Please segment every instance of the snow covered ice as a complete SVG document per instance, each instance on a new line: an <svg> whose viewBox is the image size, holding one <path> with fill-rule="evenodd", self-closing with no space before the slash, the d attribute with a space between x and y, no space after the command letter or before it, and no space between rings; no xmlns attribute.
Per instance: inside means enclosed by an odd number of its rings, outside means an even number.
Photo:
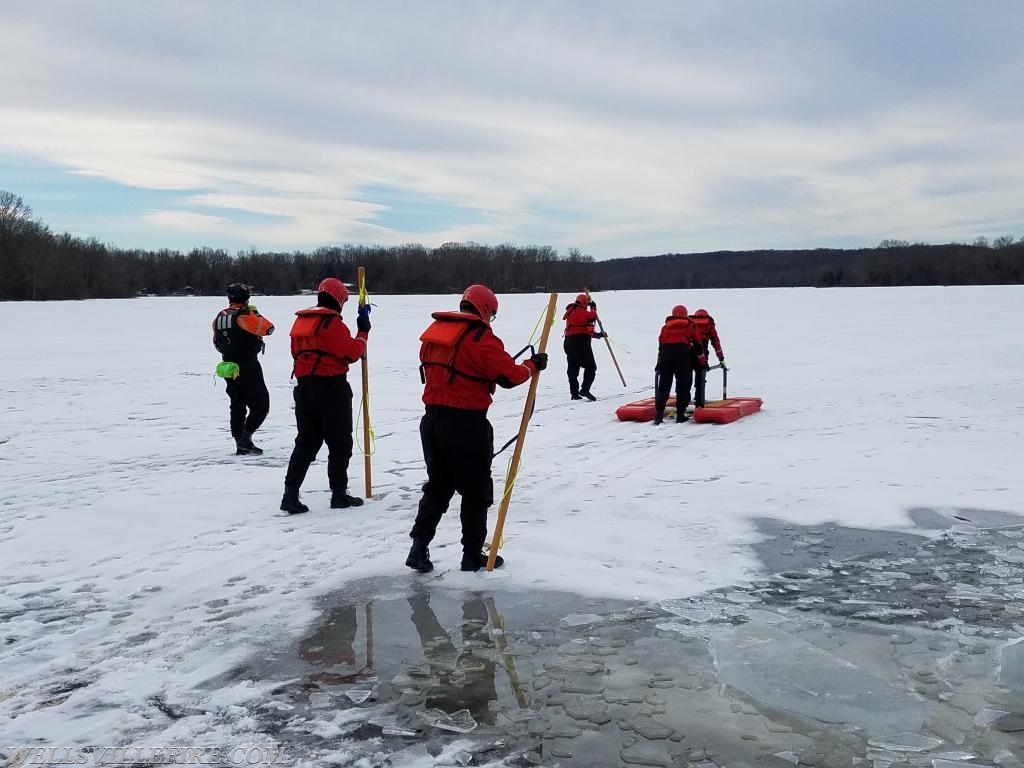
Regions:
<svg viewBox="0 0 1024 768"><path fill-rule="evenodd" d="M430 765L442 755L518 764L533 752L546 764L764 764L768 756L793 753L805 764L848 764L868 756L871 723L851 715L831 726L787 697L766 696L724 673L714 660L728 637L785 637L772 653L808 647L864 672L848 688L881 679L899 705L900 728L880 740L902 763L960 751L1011 767L1023 760L1012 718L1022 712L1019 648L1024 479L1018 469L1024 392L1024 288L1006 287L598 293L601 313L630 386L624 389L598 346L597 403L569 402L556 330L505 532L506 569L490 574L459 574L457 512L444 520L431 551L442 577L419 577L402 566L424 472L416 429L421 408L416 353L430 311L455 307L455 297L376 297L370 351L375 448L373 501L358 510L331 511L323 462L313 465L302 493L312 512L292 519L276 511L293 433L286 331L270 337L263 363L272 397L270 417L258 436L263 457L235 457L209 329L219 297L0 305L6 336L0 380L4 415L0 427L0 745L286 743L296 764L333 755L342 765L385 750L397 764ZM763 396L764 411L728 426L622 424L612 416L616 405L650 395L657 331L666 312L680 300L715 314L731 368L730 394ZM414 583L435 593L456 654L418 666L400 662L423 651L414 636L372 663L395 671L378 677L365 658L330 646L332 611L322 600L359 582L374 584L376 604L405 604ZM395 714L420 708L454 677L473 684L491 666L497 668L493 717L468 734L444 734ZM469 590L514 603L551 592L568 596L494 635L491 615L461 633L461 595ZM511 350L523 346L545 303L543 295L503 296L495 329ZM498 439L515 434L524 389L499 392L490 416ZM309 297L256 297L261 312L284 330ZM335 627L369 601L335 604ZM516 700L506 660L513 659L525 705ZM363 486L358 453L352 463L352 492ZM573 659L601 666L597 674L565 667ZM310 667L316 670L305 699L296 694ZM988 708L1004 717L979 725L974 716ZM362 704L351 700L356 691L374 691ZM574 615L602 619L572 627ZM400 669L412 683L394 685Z"/></svg>

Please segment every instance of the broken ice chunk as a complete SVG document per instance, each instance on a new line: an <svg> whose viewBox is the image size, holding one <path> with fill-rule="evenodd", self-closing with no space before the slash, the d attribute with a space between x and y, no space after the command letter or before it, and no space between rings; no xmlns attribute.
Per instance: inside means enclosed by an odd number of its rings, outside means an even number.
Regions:
<svg viewBox="0 0 1024 768"><path fill-rule="evenodd" d="M561 621L564 625L570 627L585 626L603 621L603 617L596 614L571 614L562 618Z"/></svg>
<svg viewBox="0 0 1024 768"><path fill-rule="evenodd" d="M331 696L328 694L320 692L316 692L309 695L309 700L311 708L325 708L331 705Z"/></svg>
<svg viewBox="0 0 1024 768"><path fill-rule="evenodd" d="M459 733L468 733L477 728L477 723L468 709L463 709L436 719L431 723L434 727Z"/></svg>
<svg viewBox="0 0 1024 768"><path fill-rule="evenodd" d="M1024 642L1019 640L1003 647L1001 653L1001 664L999 682L1003 687L1018 691L1024 691Z"/></svg>
<svg viewBox="0 0 1024 768"><path fill-rule="evenodd" d="M419 735L418 731L414 729L410 729L392 725L387 725L382 728L383 735L388 736L415 737Z"/></svg>
<svg viewBox="0 0 1024 768"><path fill-rule="evenodd" d="M344 691L344 693L354 704L360 704L364 702L372 695L373 690L353 689Z"/></svg>
<svg viewBox="0 0 1024 768"><path fill-rule="evenodd" d="M931 750L943 744L942 740L920 734L906 733L883 738L870 738L868 744L886 750L896 752L921 752Z"/></svg>

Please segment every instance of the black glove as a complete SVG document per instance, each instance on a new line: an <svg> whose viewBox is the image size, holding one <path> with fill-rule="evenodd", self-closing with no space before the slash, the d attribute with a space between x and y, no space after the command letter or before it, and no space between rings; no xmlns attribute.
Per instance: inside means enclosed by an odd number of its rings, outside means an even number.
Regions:
<svg viewBox="0 0 1024 768"><path fill-rule="evenodd" d="M599 339L607 337L607 334L603 332L598 331L593 333L592 336L595 339Z"/></svg>
<svg viewBox="0 0 1024 768"><path fill-rule="evenodd" d="M588 307L593 310L596 310L597 306L595 301L592 300L588 302Z"/></svg>
<svg viewBox="0 0 1024 768"><path fill-rule="evenodd" d="M371 329L371 323L368 314L359 314L357 317L356 324L358 331L368 333Z"/></svg>
<svg viewBox="0 0 1024 768"><path fill-rule="evenodd" d="M535 353L530 359L530 361L533 365L536 371L540 372L546 369L548 362L548 357L547 353Z"/></svg>

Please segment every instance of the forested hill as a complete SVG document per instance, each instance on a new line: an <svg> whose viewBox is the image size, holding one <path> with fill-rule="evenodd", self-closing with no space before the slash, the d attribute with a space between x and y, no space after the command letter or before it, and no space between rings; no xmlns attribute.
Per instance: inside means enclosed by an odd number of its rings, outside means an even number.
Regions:
<svg viewBox="0 0 1024 768"><path fill-rule="evenodd" d="M1024 284L1024 243L1001 238L992 246L980 238L978 244L925 245L887 242L875 248L848 249L725 251L689 254L673 254L602 261L594 264L594 284L606 289L611 287L637 289L674 288L889 286L903 285Z"/></svg>
<svg viewBox="0 0 1024 768"><path fill-rule="evenodd" d="M0 300L33 300L105 298L177 294L220 295L231 282L246 282L263 294L292 294L313 289L322 277L335 276L353 283L358 265L366 266L373 292L399 294L454 293L475 282L487 284L499 293L625 289L808 286L869 286L1024 283L1024 242L1003 235L991 243L981 237L972 244L922 245L890 240L868 249L770 250L659 255L598 262L574 248L561 255L551 246L506 244L448 243L433 249L417 244L394 246L345 245L319 248L311 252L268 252L253 250L232 254L220 249L196 248L189 251L127 249L50 230L17 195L0 190Z"/></svg>

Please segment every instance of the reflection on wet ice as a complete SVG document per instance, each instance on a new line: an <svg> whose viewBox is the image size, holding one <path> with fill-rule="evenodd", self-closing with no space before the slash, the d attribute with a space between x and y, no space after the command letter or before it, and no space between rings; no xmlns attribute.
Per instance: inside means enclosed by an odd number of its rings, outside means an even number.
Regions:
<svg viewBox="0 0 1024 768"><path fill-rule="evenodd" d="M847 531L834 543L828 530L793 531L787 547L820 551L825 558L802 570L791 568L752 584L653 606L552 593L461 593L418 582L367 581L325 599L322 619L298 645L297 659L278 668L253 670L259 677L298 681L277 688L279 709L267 708L266 732L319 758L342 743L354 758L398 754L436 764L530 766L715 766L985 765L1024 768L1019 736L1024 724L1024 609L1010 597L1024 590L1024 576L1004 553L1014 536L963 527L935 539L903 537L895 555L873 552L839 558L842 547L862 540Z"/></svg>

